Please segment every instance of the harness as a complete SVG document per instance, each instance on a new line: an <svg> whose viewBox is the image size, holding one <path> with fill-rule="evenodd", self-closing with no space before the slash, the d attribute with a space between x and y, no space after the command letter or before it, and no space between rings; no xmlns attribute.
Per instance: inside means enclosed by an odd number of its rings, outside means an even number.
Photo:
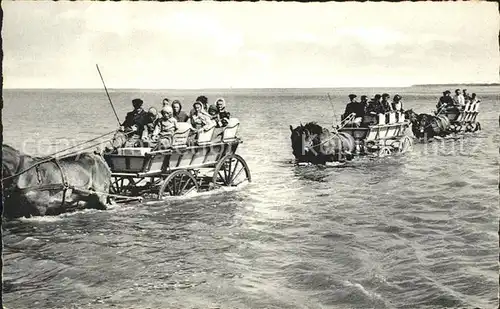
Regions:
<svg viewBox="0 0 500 309"><path fill-rule="evenodd" d="M352 121L356 118L354 113L351 113L345 118L341 121L340 125L331 132L332 136L324 141L321 142L316 144L313 144L305 148L311 148L313 149L318 146L321 146L334 139L337 137L339 137L338 130L341 129L347 125L347 123L351 122ZM314 134L312 140L316 139L317 134Z"/></svg>
<svg viewBox="0 0 500 309"><path fill-rule="evenodd" d="M63 191L61 206L64 206L66 201L66 194L69 189L74 189L74 187L69 185L67 181L67 177L58 159L54 157L50 157L37 162L25 169L21 171L24 161L24 156L21 156L18 168L16 170L13 175L3 162L2 167L9 175L1 179L2 183L8 180L13 178L18 177L34 168L36 172L36 176L39 183L41 183L43 179L42 178L39 169L40 165L51 162L56 166L60 173L62 182L61 183L40 185L21 188L18 187L13 179L12 183L8 187L4 189L4 193L6 198L10 197L15 191L23 193L31 191L64 190Z"/></svg>

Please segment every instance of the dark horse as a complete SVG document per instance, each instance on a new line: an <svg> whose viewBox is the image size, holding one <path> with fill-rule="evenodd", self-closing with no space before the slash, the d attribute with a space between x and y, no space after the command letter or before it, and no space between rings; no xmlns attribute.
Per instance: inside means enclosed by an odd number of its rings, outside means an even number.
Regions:
<svg viewBox="0 0 500 309"><path fill-rule="evenodd" d="M425 138L429 139L438 136L443 136L449 133L450 124L449 119L445 116L436 116L428 114L416 114L412 109L405 111L405 115L407 119L409 119L412 125L412 131L415 137L420 139Z"/></svg>
<svg viewBox="0 0 500 309"><path fill-rule="evenodd" d="M355 148L355 140L351 135L342 132L338 133L330 131L312 122L294 128L290 125L291 134L292 152L295 157L297 162L309 162L315 164L324 164L328 162L351 160L353 155L352 154Z"/></svg>
<svg viewBox="0 0 500 309"><path fill-rule="evenodd" d="M8 145L2 145L2 180L4 188L4 217L9 218L49 215L55 215L70 211L88 208L106 209L107 195L111 181L111 171L103 158L99 155L91 153L85 153L59 158L46 158L34 157L24 154Z"/></svg>

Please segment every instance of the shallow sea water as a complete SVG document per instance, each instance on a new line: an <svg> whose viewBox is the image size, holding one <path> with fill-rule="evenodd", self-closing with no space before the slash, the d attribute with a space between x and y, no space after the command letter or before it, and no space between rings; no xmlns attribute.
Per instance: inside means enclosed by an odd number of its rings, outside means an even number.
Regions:
<svg viewBox="0 0 500 309"><path fill-rule="evenodd" d="M360 158L338 167L297 167L292 164L289 126L313 120L327 126L334 115L325 90L282 90L204 91L211 101L221 95L227 99L229 111L242 122L240 134L244 142L237 151L250 165L253 182L235 190L221 190L160 202L134 203L113 206L107 211L89 210L52 217L23 219L4 222L4 281L3 300L6 308L418 308L467 307L496 308L498 291L498 143L498 86L470 90L478 93L483 102L479 119L484 130L457 140L446 140L414 145L411 153L385 158ZM4 95L4 142L34 154L46 154L115 129L116 122L103 91L57 90L5 90ZM350 92L372 95L378 92L400 93L407 108L426 113L432 111L442 88L368 89L330 89L336 116L343 112L345 98ZM134 97L142 97L148 106L159 107L164 96L191 102L201 93L194 91L115 91L110 94L122 119Z"/></svg>

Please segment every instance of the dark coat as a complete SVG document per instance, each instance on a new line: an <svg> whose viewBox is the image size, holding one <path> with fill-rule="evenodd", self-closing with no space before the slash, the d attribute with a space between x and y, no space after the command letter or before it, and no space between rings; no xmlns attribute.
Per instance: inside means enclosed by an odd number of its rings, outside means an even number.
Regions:
<svg viewBox="0 0 500 309"><path fill-rule="evenodd" d="M388 101L382 101L381 104L382 108L382 112L380 113L386 113L392 110L392 107L390 102Z"/></svg>
<svg viewBox="0 0 500 309"><path fill-rule="evenodd" d="M187 122L189 118L189 116L184 111L180 111L178 114L173 116L178 122Z"/></svg>
<svg viewBox="0 0 500 309"><path fill-rule="evenodd" d="M375 101L373 100L369 102L367 107L366 110L367 113L373 112L377 114L385 112L382 103L379 101Z"/></svg>
<svg viewBox="0 0 500 309"><path fill-rule="evenodd" d="M127 114L124 121L122 125L125 129L126 130L130 130L134 124L137 128L137 134L142 135L142 134L144 127L148 122L147 112L146 112L142 109L138 112L135 110L128 113Z"/></svg>
<svg viewBox="0 0 500 309"><path fill-rule="evenodd" d="M351 114L356 112L358 108L357 105L359 104L355 101L353 102L351 102L346 105L345 111L342 118L344 119L350 115Z"/></svg>

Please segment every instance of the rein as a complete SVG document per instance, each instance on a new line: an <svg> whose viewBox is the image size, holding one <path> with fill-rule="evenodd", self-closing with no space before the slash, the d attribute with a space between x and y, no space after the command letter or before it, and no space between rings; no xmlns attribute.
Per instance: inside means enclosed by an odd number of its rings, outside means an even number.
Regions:
<svg viewBox="0 0 500 309"><path fill-rule="evenodd" d="M68 184L67 177L62 166L59 159L55 157L49 157L33 164L27 168L23 170L19 171L23 164L25 155L21 155L19 164L17 170L12 174L9 169L6 168L5 164L1 163L4 170L8 171L9 176L5 177L1 179L2 182L19 176L34 168L36 169L37 179L40 184L42 180L39 173L38 167L43 164L50 162L53 162L55 166L56 166L60 173L62 182L53 184L53 183L34 186L27 187L23 188L19 188L14 181L4 190L6 198L9 198L14 191L22 192L35 191L59 190L63 189L62 196L61 206L65 206L66 196L66 192L70 189L74 189L74 187ZM70 157L68 155L62 158Z"/></svg>
<svg viewBox="0 0 500 309"><path fill-rule="evenodd" d="M352 113L343 120L342 120L338 128L335 128L334 126L334 130L331 132L330 132L333 136L327 139L326 140L316 144L313 144L309 147L311 148L318 147L316 146L321 146L334 139L335 138L341 136L338 134L338 130L344 128L347 124L349 122L355 119L355 115L356 114Z"/></svg>

